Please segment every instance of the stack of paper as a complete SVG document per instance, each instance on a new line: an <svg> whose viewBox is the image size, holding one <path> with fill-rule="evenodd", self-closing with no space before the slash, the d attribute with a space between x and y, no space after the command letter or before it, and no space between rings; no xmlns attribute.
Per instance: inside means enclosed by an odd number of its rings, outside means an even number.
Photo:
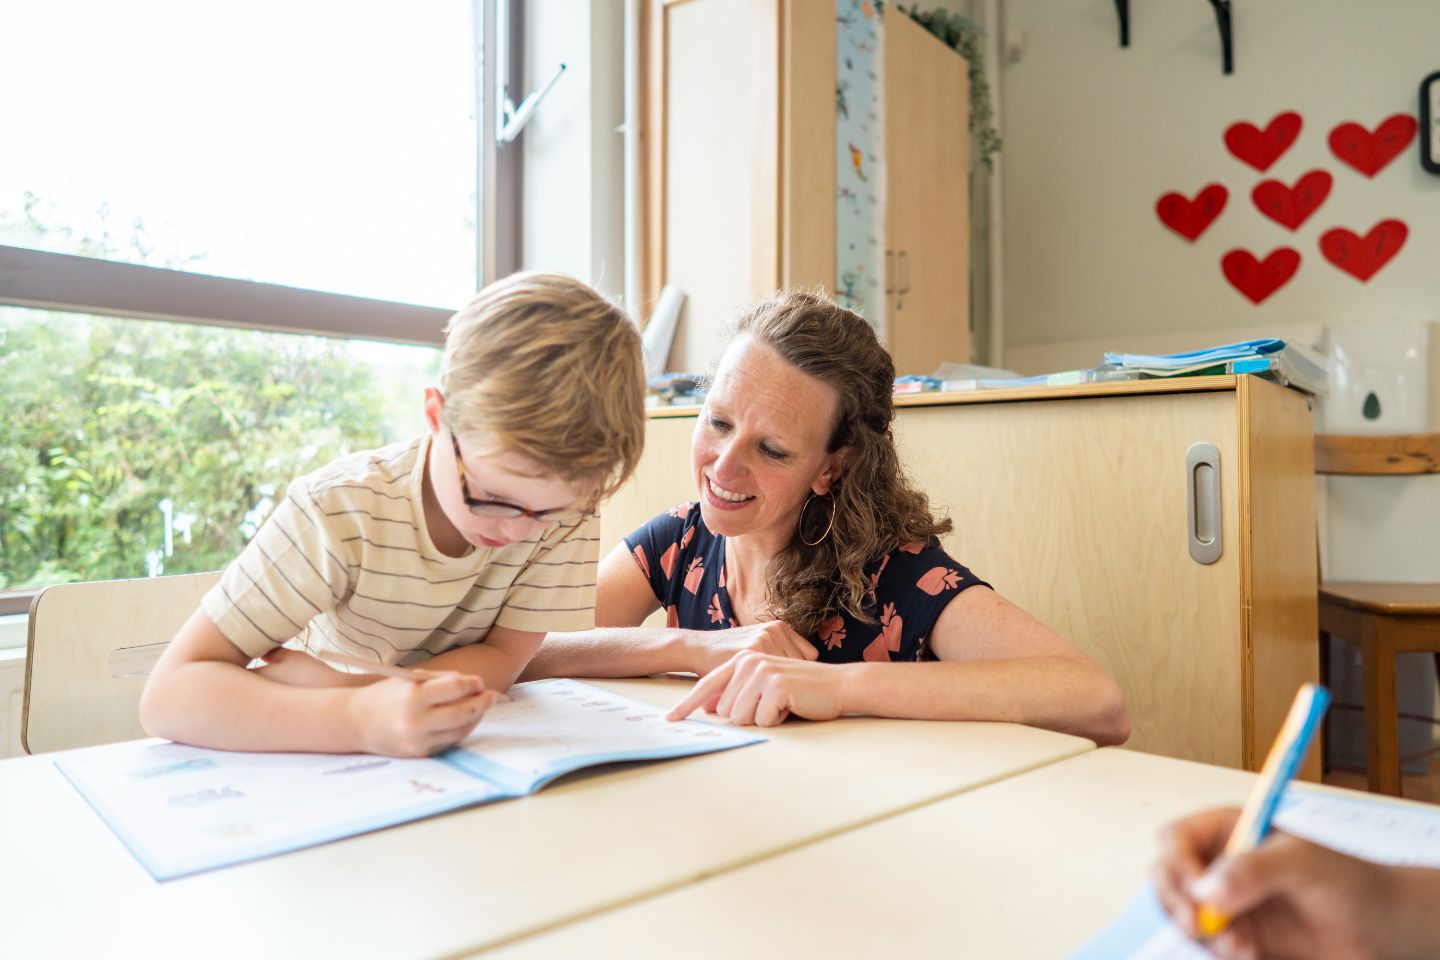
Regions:
<svg viewBox="0 0 1440 960"><path fill-rule="evenodd" d="M1107 352L1104 357L1106 364L1125 367L1147 367L1171 369L1201 365L1214 365L1241 358L1261 356L1281 352L1285 347L1285 341L1277 339L1258 339L1193 351L1162 355L1151 355Z"/></svg>
<svg viewBox="0 0 1440 960"><path fill-rule="evenodd" d="M1153 355L1107 352L1103 358L1108 366L1144 377L1194 376L1244 373L1260 375L1315 395L1323 395L1326 391L1328 376L1325 368L1304 354L1303 349L1272 338L1246 341L1199 350L1165 355Z"/></svg>

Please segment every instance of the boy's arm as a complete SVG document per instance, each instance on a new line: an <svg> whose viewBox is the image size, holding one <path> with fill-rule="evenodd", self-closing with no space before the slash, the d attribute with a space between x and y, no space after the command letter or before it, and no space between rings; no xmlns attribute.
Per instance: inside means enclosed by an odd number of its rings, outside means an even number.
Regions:
<svg viewBox="0 0 1440 960"><path fill-rule="evenodd" d="M228 640L203 611L197 609L168 646L145 685L140 704L141 723L150 734L217 749L340 753L367 752L398 756L426 756L460 741L482 716L491 699L475 678L450 673L424 681L386 680L359 687L304 688L271 681L245 667L251 658Z"/></svg>
<svg viewBox="0 0 1440 960"><path fill-rule="evenodd" d="M623 541L600 562L594 630L547 634L538 653L523 672L522 680L552 677L632 677L687 672L705 675L743 649L813 661L818 655L816 648L782 621L772 621L723 630L696 630L677 627L644 627L639 625L660 606L650 585Z"/></svg>
<svg viewBox="0 0 1440 960"><path fill-rule="evenodd" d="M487 690L503 692L516 682L545 637L544 633L518 630L496 625L491 627L483 642L458 647L439 654L419 665L422 669L440 671L448 670L479 677Z"/></svg>

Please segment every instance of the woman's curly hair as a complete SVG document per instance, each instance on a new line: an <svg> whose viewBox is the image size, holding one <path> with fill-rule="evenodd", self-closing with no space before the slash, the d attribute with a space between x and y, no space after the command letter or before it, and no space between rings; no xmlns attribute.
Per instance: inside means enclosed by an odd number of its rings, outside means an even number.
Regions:
<svg viewBox="0 0 1440 960"><path fill-rule="evenodd" d="M932 515L927 495L912 486L901 467L892 431L894 363L866 321L823 294L805 291L781 292L746 309L733 324L735 335L747 334L767 346L795 368L833 388L837 397L836 419L827 451L851 448L840 475L826 498L817 498L801 515L807 540L813 542L825 530L829 511L823 508L827 499L835 512L829 533L816 547L803 543L799 522L794 536L771 562L767 578L768 612L806 636L815 636L823 622L841 611L865 622L874 622L872 589L866 570L903 543L933 543L953 527L949 519Z"/></svg>

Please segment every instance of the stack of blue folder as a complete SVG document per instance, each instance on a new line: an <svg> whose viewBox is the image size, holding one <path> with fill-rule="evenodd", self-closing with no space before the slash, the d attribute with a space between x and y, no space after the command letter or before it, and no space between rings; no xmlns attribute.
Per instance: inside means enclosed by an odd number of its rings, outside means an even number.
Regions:
<svg viewBox="0 0 1440 960"><path fill-rule="evenodd" d="M1267 337L1198 350L1164 355L1152 355L1108 352L1103 356L1107 367L1143 378L1243 373L1261 375L1315 395L1323 395L1326 391L1328 372L1296 348L1287 346L1284 340Z"/></svg>

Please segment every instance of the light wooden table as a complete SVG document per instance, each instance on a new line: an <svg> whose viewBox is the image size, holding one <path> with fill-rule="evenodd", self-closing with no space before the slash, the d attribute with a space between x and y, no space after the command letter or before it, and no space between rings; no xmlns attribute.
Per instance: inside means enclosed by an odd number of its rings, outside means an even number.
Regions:
<svg viewBox="0 0 1440 960"><path fill-rule="evenodd" d="M684 958L800 957L847 958L887 957L1064 958L1115 919L1148 878L1161 827L1181 815L1220 804L1241 804L1256 775L1231 769L1111 748L1094 751L968 792L605 914L582 920L486 954L487 960L610 956Z"/></svg>
<svg viewBox="0 0 1440 960"><path fill-rule="evenodd" d="M854 719L826 723L791 722L766 732L770 742L712 755L572 775L534 796L479 807L281 856L157 885L42 755L0 762L0 945L5 956L436 957L483 949L699 880L1015 774L1093 750L1088 740L1015 725ZM681 680L602 681L596 685L656 704L671 705L689 685ZM821 896L810 906L837 918Z"/></svg>

